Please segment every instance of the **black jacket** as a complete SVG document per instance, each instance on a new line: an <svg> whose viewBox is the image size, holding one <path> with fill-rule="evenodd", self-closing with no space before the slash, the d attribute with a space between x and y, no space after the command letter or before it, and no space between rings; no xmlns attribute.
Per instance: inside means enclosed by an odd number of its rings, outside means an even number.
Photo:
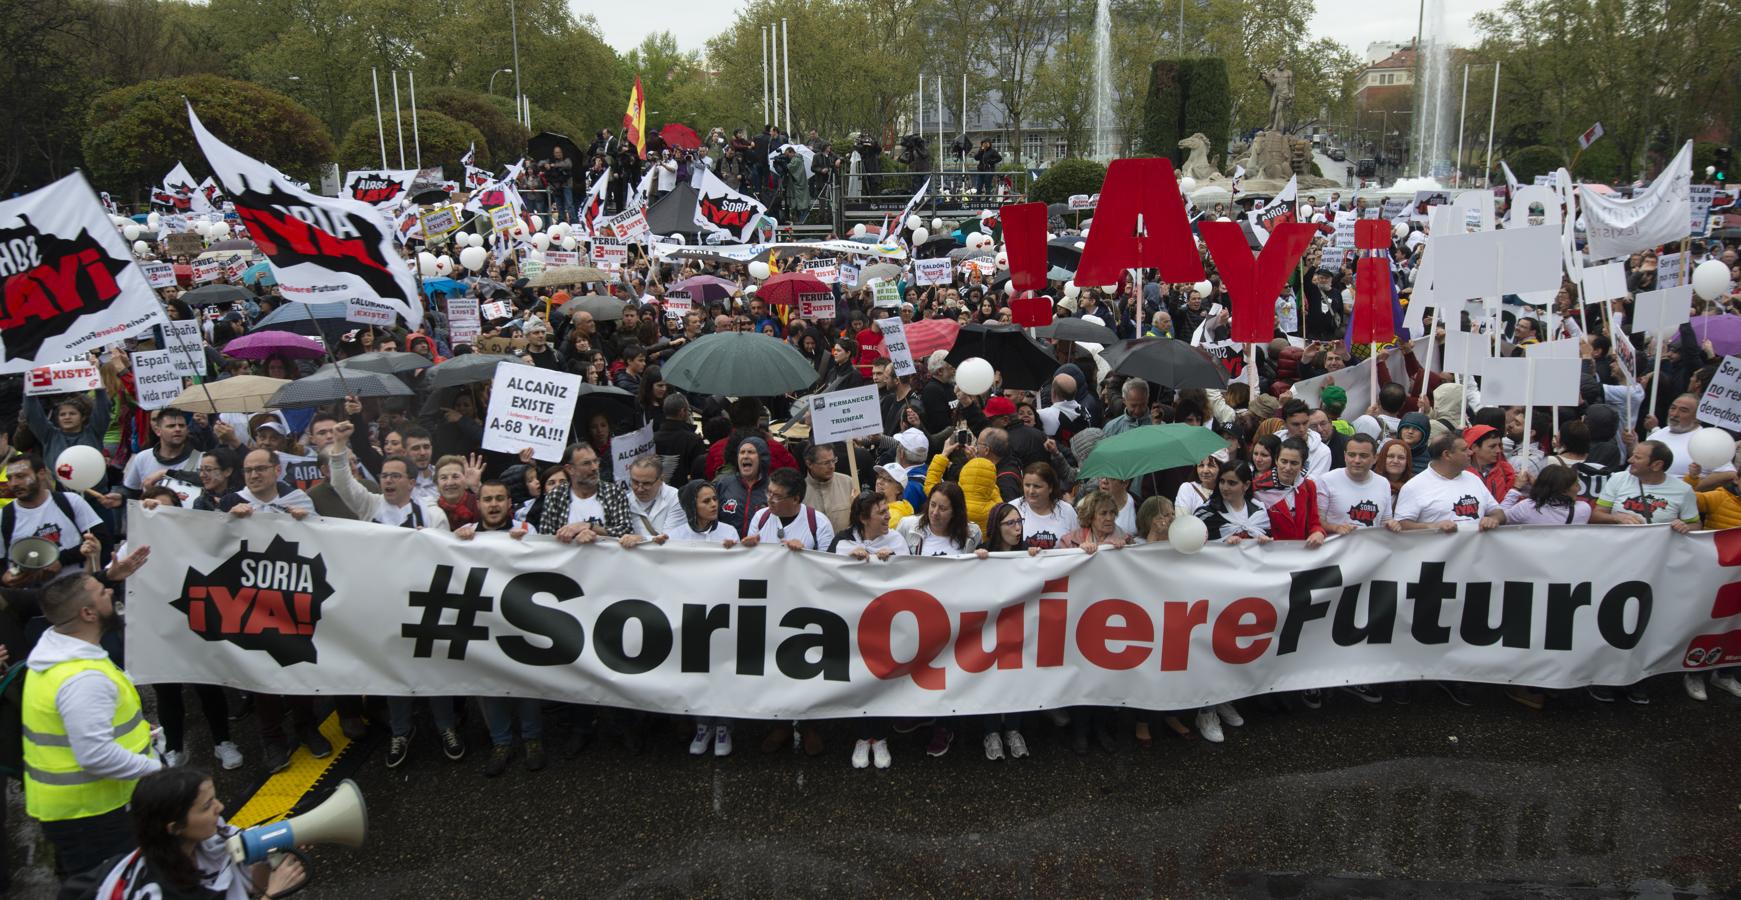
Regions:
<svg viewBox="0 0 1741 900"><path fill-rule="evenodd" d="M707 444L688 422L659 418L655 430L655 451L662 457L676 457L677 463L668 482L675 486L681 486L689 480L691 471L697 458L706 458Z"/></svg>

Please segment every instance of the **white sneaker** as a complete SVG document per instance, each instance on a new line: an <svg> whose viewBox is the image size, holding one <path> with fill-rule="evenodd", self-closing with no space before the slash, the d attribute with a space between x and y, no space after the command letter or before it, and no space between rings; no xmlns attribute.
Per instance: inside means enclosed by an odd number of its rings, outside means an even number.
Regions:
<svg viewBox="0 0 1741 900"><path fill-rule="evenodd" d="M1241 727L1246 723L1231 702L1216 704L1215 709L1220 720L1231 727Z"/></svg>
<svg viewBox="0 0 1741 900"><path fill-rule="evenodd" d="M696 756L706 755L712 738L712 730L707 724L698 724L694 738L689 746L689 754Z"/></svg>
<svg viewBox="0 0 1741 900"><path fill-rule="evenodd" d="M1004 748L1002 739L998 732L992 731L985 734L983 742L986 759L990 761L999 761L1004 759Z"/></svg>
<svg viewBox="0 0 1741 900"><path fill-rule="evenodd" d="M1199 732L1204 740L1215 743L1220 743L1224 741L1224 737L1221 727L1219 717L1215 709L1211 707L1200 710L1196 717L1196 724Z"/></svg>
<svg viewBox="0 0 1741 900"><path fill-rule="evenodd" d="M167 751L164 755L165 766L170 768L184 766L188 760L188 755L186 751Z"/></svg>
<svg viewBox="0 0 1741 900"><path fill-rule="evenodd" d="M1719 671L1712 674L1709 684L1736 697L1741 697L1741 682L1728 672L1724 671Z"/></svg>
<svg viewBox="0 0 1741 900"><path fill-rule="evenodd" d="M1027 757L1029 753L1028 747L1023 736L1019 731L1012 729L1005 732L1004 739L1010 759L1018 759Z"/></svg>
<svg viewBox="0 0 1741 900"><path fill-rule="evenodd" d="M1684 673L1683 678L1683 685L1689 697L1696 701L1705 702L1708 696L1703 676L1697 673Z"/></svg>
<svg viewBox="0 0 1741 900"><path fill-rule="evenodd" d="M244 759L242 753L233 741L225 741L215 745L215 753L223 769L228 770L238 769L243 765Z"/></svg>
<svg viewBox="0 0 1741 900"><path fill-rule="evenodd" d="M890 767L892 759L886 739L878 739L872 743L871 748L874 759L875 768L886 769Z"/></svg>
<svg viewBox="0 0 1741 900"><path fill-rule="evenodd" d="M870 763L871 741L861 739L856 742L851 758L852 766L856 769L863 769L868 767Z"/></svg>
<svg viewBox="0 0 1741 900"><path fill-rule="evenodd" d="M720 725L715 728L714 749L714 757L726 757L731 755L733 748L731 728L725 725Z"/></svg>

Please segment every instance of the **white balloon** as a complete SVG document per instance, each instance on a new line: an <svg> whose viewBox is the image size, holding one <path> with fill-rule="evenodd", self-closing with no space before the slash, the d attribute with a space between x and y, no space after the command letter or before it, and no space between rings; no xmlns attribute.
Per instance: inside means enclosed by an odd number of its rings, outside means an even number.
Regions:
<svg viewBox="0 0 1741 900"><path fill-rule="evenodd" d="M488 257L487 251L479 247L468 247L460 251L459 258L460 263L467 269L474 272L481 270L484 266Z"/></svg>
<svg viewBox="0 0 1741 900"><path fill-rule="evenodd" d="M963 361L956 369L956 386L965 393L971 395L980 395L989 391L995 379L995 372L990 363L982 358L975 357Z"/></svg>
<svg viewBox="0 0 1741 900"><path fill-rule="evenodd" d="M451 273L453 266L453 262L450 257L443 255L437 259L435 269L437 275L444 277Z"/></svg>
<svg viewBox="0 0 1741 900"><path fill-rule="evenodd" d="M544 223L542 217L538 215L531 215L531 230L536 231L542 231L544 227Z"/></svg>
<svg viewBox="0 0 1741 900"><path fill-rule="evenodd" d="M519 222L513 227L512 232L513 236L517 238L524 239L528 237L530 232L527 226L524 222Z"/></svg>
<svg viewBox="0 0 1741 900"><path fill-rule="evenodd" d="M125 238L129 241L133 241L138 240L143 232L143 229L137 223L130 223L123 228L122 232Z"/></svg>
<svg viewBox="0 0 1741 900"><path fill-rule="evenodd" d="M535 247L540 250L544 250L548 248L551 242L550 236L546 233L540 232L532 235L532 242Z"/></svg>
<svg viewBox="0 0 1741 900"><path fill-rule="evenodd" d="M141 239L132 244L133 253L137 256L144 256L148 254L150 250L149 245Z"/></svg>
<svg viewBox="0 0 1741 900"><path fill-rule="evenodd" d="M908 216L905 223L908 230L912 230L921 227L923 223L918 215L914 214Z"/></svg>
<svg viewBox="0 0 1741 900"><path fill-rule="evenodd" d="M161 224L161 215L156 212L150 212L147 217L147 223L148 227L155 230L159 228Z"/></svg>
<svg viewBox="0 0 1741 900"><path fill-rule="evenodd" d="M1168 540L1173 549L1183 554L1192 554L1201 550L1207 542L1208 534L1205 522L1192 515L1175 516L1168 530Z"/></svg>
<svg viewBox="0 0 1741 900"><path fill-rule="evenodd" d="M1089 237L1090 229L1086 227L1084 227L1081 232L1081 235L1085 240Z"/></svg>
<svg viewBox="0 0 1741 900"><path fill-rule="evenodd" d="M1188 194L1194 191L1198 186L1195 179L1188 176L1179 180L1179 187L1182 192Z"/></svg>
<svg viewBox="0 0 1741 900"><path fill-rule="evenodd" d="M527 254L527 259L532 261L541 262L545 260L545 253L534 249Z"/></svg>
<svg viewBox="0 0 1741 900"><path fill-rule="evenodd" d="M1232 220L1226 216L1222 216L1217 219L1217 221L1222 222L1228 222Z"/></svg>
<svg viewBox="0 0 1741 900"><path fill-rule="evenodd" d="M1080 295L1081 288L1073 282L1065 284L1064 295L1066 299L1074 299Z"/></svg>
<svg viewBox="0 0 1741 900"><path fill-rule="evenodd" d="M1393 234L1397 240L1405 239L1408 235L1410 230L1409 225L1405 222L1397 221L1393 226Z"/></svg>
<svg viewBox="0 0 1741 900"><path fill-rule="evenodd" d="M922 226L913 231L912 239L914 244L923 244L927 242L931 235L930 231Z"/></svg>
<svg viewBox="0 0 1741 900"><path fill-rule="evenodd" d="M1009 264L1007 252L999 252L995 259L997 268L1001 270L1008 269Z"/></svg>
<svg viewBox="0 0 1741 900"><path fill-rule="evenodd" d="M1213 291L1213 284L1206 280L1198 282L1193 285L1193 289L1207 298Z"/></svg>
<svg viewBox="0 0 1741 900"><path fill-rule="evenodd" d="M1731 436L1719 428L1711 427L1702 427L1691 436L1688 447L1692 461L1708 472L1732 462L1736 448L1736 442Z"/></svg>
<svg viewBox="0 0 1741 900"><path fill-rule="evenodd" d="M1309 220L1314 212L1313 207L1309 204L1301 204L1299 208L1299 215L1302 220Z"/></svg>
<svg viewBox="0 0 1741 900"><path fill-rule="evenodd" d="M867 232L867 227L862 223L853 226L850 233L854 236L864 236Z"/></svg>
<svg viewBox="0 0 1741 900"><path fill-rule="evenodd" d="M470 247L483 247L485 244L485 238L483 234L477 233L470 234L468 242Z"/></svg>
<svg viewBox="0 0 1741 900"><path fill-rule="evenodd" d="M132 221L124 217L116 215L109 216L112 225L119 230L123 229Z"/></svg>
<svg viewBox="0 0 1741 900"><path fill-rule="evenodd" d="M749 274L752 278L758 281L765 280L770 276L771 272L769 265L765 262L761 261L752 261L748 267Z"/></svg>
<svg viewBox="0 0 1741 900"><path fill-rule="evenodd" d="M421 273L425 277L434 277L437 273L436 269L437 263L436 256L426 251L418 253L418 262Z"/></svg>
<svg viewBox="0 0 1741 900"><path fill-rule="evenodd" d="M943 220L940 218L933 218L931 221L931 231L939 233L943 232Z"/></svg>
<svg viewBox="0 0 1741 900"><path fill-rule="evenodd" d="M64 450L57 459L55 465L55 474L64 486L74 492L82 492L96 486L106 474L106 464L101 452L95 448L87 445L75 445Z"/></svg>
<svg viewBox="0 0 1741 900"><path fill-rule="evenodd" d="M1729 285L1729 268L1719 260L1712 259L1703 262L1693 269L1691 280L1694 291L1699 297L1708 301L1714 300L1725 292Z"/></svg>
<svg viewBox="0 0 1741 900"><path fill-rule="evenodd" d="M579 246L577 241L572 235L564 235L561 239L559 243L561 250L566 251L573 251Z"/></svg>

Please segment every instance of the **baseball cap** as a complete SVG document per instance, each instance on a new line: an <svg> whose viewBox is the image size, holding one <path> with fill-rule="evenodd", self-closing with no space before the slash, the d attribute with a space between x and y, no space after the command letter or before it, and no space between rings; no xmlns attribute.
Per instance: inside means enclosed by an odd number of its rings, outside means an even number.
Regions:
<svg viewBox="0 0 1741 900"><path fill-rule="evenodd" d="M986 402L984 408L984 414L988 417L1015 415L1016 410L1015 404L1008 398L1000 395L989 398Z"/></svg>
<svg viewBox="0 0 1741 900"><path fill-rule="evenodd" d="M289 430L280 413L268 412L257 414L249 420L249 434L253 435L263 428L269 428L277 431L281 434L288 435Z"/></svg>
<svg viewBox="0 0 1741 900"><path fill-rule="evenodd" d="M895 440L906 452L909 458L924 456L928 451L930 444L929 438L917 428L909 428L895 435Z"/></svg>
<svg viewBox="0 0 1741 900"><path fill-rule="evenodd" d="M1497 429L1491 426L1485 425L1476 425L1465 429L1462 435L1468 445L1473 446L1486 436L1490 434L1497 433Z"/></svg>
<svg viewBox="0 0 1741 900"><path fill-rule="evenodd" d="M899 484L905 484L907 480L907 472L897 463L890 462L876 467L877 474L890 479Z"/></svg>

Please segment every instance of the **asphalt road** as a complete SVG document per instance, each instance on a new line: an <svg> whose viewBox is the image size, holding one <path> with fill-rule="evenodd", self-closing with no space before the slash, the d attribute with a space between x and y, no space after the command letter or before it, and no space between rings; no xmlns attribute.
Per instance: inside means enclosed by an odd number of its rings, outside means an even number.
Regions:
<svg viewBox="0 0 1741 900"><path fill-rule="evenodd" d="M310 897L761 896L1149 896L1267 898L1711 897L1741 895L1741 793L1730 774L1741 729L1741 701L1722 695L1698 705L1683 696L1676 678L1655 680L1652 706L1600 705L1579 693L1532 713L1484 687L1474 709L1457 708L1435 690L1419 690L1410 705L1367 705L1341 694L1320 710L1268 711L1245 701L1248 723L1219 746L1161 736L1145 751L1123 731L1118 752L1073 756L1062 731L1030 723L1031 759L988 763L971 724L942 759L923 756L924 731L894 739L893 769L855 771L849 767L850 731L831 725L829 752L818 758L758 753L759 724L739 728L737 755L723 760L687 756L687 729L655 726L645 755L633 756L608 731L583 754L530 774L517 764L498 780L481 775L487 743L478 715L467 725L472 753L458 765L444 760L426 727L404 769L385 770L380 745L355 775L370 806L370 839L366 848L320 848ZM220 796L244 788L233 772L220 779Z"/></svg>

